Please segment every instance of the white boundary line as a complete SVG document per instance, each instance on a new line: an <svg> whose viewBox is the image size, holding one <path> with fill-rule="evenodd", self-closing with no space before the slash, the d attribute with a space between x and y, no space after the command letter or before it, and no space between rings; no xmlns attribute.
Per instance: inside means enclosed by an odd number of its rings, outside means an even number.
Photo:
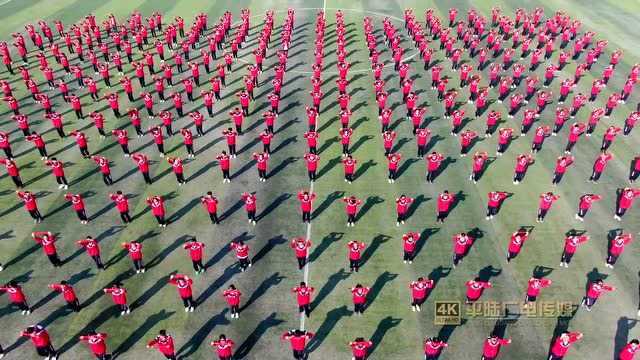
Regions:
<svg viewBox="0 0 640 360"><path fill-rule="evenodd" d="M308 284L309 279L310 265L308 257L304 268L303 277L303 281ZM310 241L311 235L312 223L312 219L307 223L306 230L306 239ZM305 330L305 322L306 318L305 313L300 313L300 329ZM310 181L309 193L313 194L314 186L314 181ZM326 0L323 0L323 17L326 18ZM318 119L320 116L318 113Z"/></svg>
<svg viewBox="0 0 640 360"><path fill-rule="evenodd" d="M0 1L0 6L5 5L11 2L13 0L3 0L5 1Z"/></svg>

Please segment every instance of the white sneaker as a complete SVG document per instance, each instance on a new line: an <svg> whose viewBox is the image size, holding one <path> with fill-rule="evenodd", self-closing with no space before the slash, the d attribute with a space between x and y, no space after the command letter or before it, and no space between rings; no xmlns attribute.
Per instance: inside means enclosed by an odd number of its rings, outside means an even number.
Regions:
<svg viewBox="0 0 640 360"><path fill-rule="evenodd" d="M127 309L126 312L126 314L130 314L131 310L129 309Z"/></svg>
<svg viewBox="0 0 640 360"><path fill-rule="evenodd" d="M415 312L417 311L415 306L412 306L412 311ZM639 311L640 313L640 310Z"/></svg>
<svg viewBox="0 0 640 360"><path fill-rule="evenodd" d="M126 312L127 311L121 311L120 315L121 313L121 316L124 316Z"/></svg>
<svg viewBox="0 0 640 360"><path fill-rule="evenodd" d="M184 311L185 309L185 312L189 312L189 307L185 307Z"/></svg>

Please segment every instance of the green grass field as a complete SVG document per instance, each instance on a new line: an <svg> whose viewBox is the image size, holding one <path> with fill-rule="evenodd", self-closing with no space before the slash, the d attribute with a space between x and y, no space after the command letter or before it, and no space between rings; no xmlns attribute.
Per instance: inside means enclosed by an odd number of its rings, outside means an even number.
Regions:
<svg viewBox="0 0 640 360"><path fill-rule="evenodd" d="M636 40L640 35L640 4L633 1L437 1L316 1L92 0L14 0L0 5L0 38L8 39L28 21L61 19L67 27L92 12L100 20L111 12L122 19L136 9L146 15L159 10L167 21L179 15L189 24L196 13L206 12L212 24L227 9L238 19L241 7L252 9L252 27L247 49L241 50L242 59L250 62L265 10L276 9L276 26L268 55L274 55L287 5L296 9L296 24L274 141L270 180L258 183L250 153L262 148L256 138L263 126L260 114L267 109L270 80L256 90L256 98L232 166L233 183L223 184L214 156L227 147L220 131L231 124L226 112L238 103L234 94L243 87L244 68L229 75L223 100L214 104L215 118L205 120L206 137L195 139L197 157L184 166L189 183L179 188L167 162L159 157L150 135L136 140L128 118L114 119L106 102L95 103L82 91L85 114L94 109L104 110L107 130L128 126L131 150L147 153L154 162L151 168L154 184L146 186L132 161L124 158L114 138L100 139L89 118L77 122L70 108L56 96L53 103L65 116L65 130L83 129L89 137L89 150L112 159L113 186L106 188L93 162L82 159L72 138L60 140L41 110L27 95L18 74L10 79L34 128L44 134L49 152L65 162L71 192L84 194L89 216L95 216L89 224L81 226L34 149L16 130L11 139L26 189L39 194L39 207L46 220L35 227L14 193L14 185L3 170L0 180L0 261L6 268L0 275L0 282L19 279L35 311L26 317L9 307L0 309L0 344L10 350L6 359L37 358L27 339L18 339L18 332L34 322L46 325L63 359L90 359L91 353L76 337L91 329L108 333L108 349L122 359L161 358L160 354L144 346L163 327L174 336L179 357L186 359L212 359L215 355L208 343L223 332L236 342L236 358L265 359L291 359L289 345L278 338L284 331L302 325L290 288L304 279L287 242L310 231L312 243L308 281L316 290L312 313L303 326L318 335L310 344L311 358L346 359L351 356L347 343L360 335L375 342L371 359L421 359L423 337L439 335L449 341L441 359L478 359L485 338L497 324L497 318L467 317L459 327L434 325L434 301L464 301L464 283L492 266L494 288L485 292L484 301L520 302L535 266L551 267L552 287L542 292L541 301L580 303L588 278L601 276L619 289L604 297L590 313L580 309L573 317L514 317L506 324L506 335L514 341L501 352L504 359L545 359L553 335L565 328L586 334L566 359L611 359L628 340L636 337L639 244L631 244L612 271L604 267L609 231L621 228L636 235L640 229L637 209L629 211L621 223L614 221L615 189L626 185L629 163L638 151L638 129L628 137L619 136L611 149L615 156L598 184L587 182L605 127L622 123L638 102L637 92L599 125L593 137L581 139L574 151L577 162L557 188L550 187L554 166L566 143L567 124L558 137L548 138L521 186L511 184L515 155L529 151L532 134L515 139L504 156L493 161L477 185L468 180L471 159L458 157L458 141L449 135L450 123L430 86L431 71L424 71L418 56L409 60L420 102L428 105L427 124L435 136L429 147L452 159L433 185L424 181L425 162L415 158L415 144L392 66L383 73L394 114L392 123L398 136L396 149L404 155L399 179L393 184L386 183L386 167L362 22L363 16L373 16L383 61L392 63L381 31L383 14L401 19L404 8L413 8L422 23L425 9L432 7L445 22L449 7L458 7L463 18L471 5L489 18L491 6L498 5L511 17L517 7L543 7L547 16L561 9L610 42L604 54L574 91L588 94L594 77L599 77L614 48L626 51L612 81L595 103L588 103L575 118L585 122L594 106L603 106L611 91L619 91L632 65L640 59ZM296 191L310 187L304 162L306 118L304 107L312 102L309 95L316 11L325 7L327 13L323 112L320 116L319 178L312 187L318 195L311 229L300 222ZM344 183L340 157L335 80L335 10L346 9L348 61L352 64L350 83L354 154L362 168L353 184ZM194 278L195 297L200 304L194 313L185 313L174 288L166 283L171 272L194 273L182 243L188 234L206 243L207 273ZM408 282L429 274L442 276L420 313L411 312ZM58 251L67 264L54 270L29 234L40 229L59 233ZM451 236L478 227L483 234L460 266L451 270ZM558 268L565 232L572 229L587 230L592 240L579 250L569 269ZM102 289L117 279L124 282L134 311L121 318ZM62 297L51 292L45 285L65 279L73 283L84 309L78 314L66 311ZM510 234L522 225L536 227L519 257L507 265L504 257ZM142 238L148 272L137 276L119 243ZM443 225L434 223L436 198L445 189L464 196ZM107 271L97 272L92 262L74 243L88 234L99 239ZM401 235L409 230L428 235L412 265L403 265ZM133 223L124 227L106 194L119 189L131 195ZM241 274L227 244L240 236L251 246L254 266ZM353 316L349 288L358 283L373 287L370 306L362 317ZM143 199L152 194L164 195L171 224L165 229L158 228ZM198 200L207 191L214 191L227 218L218 226L211 225ZM365 212L356 226L348 228L340 198L343 194L365 199ZM358 274L349 274L346 243L354 238L368 244L363 266ZM231 321L221 292L233 283L244 293L241 319ZM494 221L485 221L486 193L493 190L514 192ZM405 226L395 227L395 198L403 193L418 199ZM606 197L594 206L583 224L573 219L580 194L596 192ZM259 221L255 227L247 223L239 198L243 191L257 192ZM535 222L539 193L552 190L561 196L542 225ZM180 135L164 140L169 155L186 156ZM521 115L507 120L505 105L493 102L489 108L502 111L506 124L519 130ZM485 150L494 155L496 136L477 142L471 151ZM441 51L436 56L456 86L459 80ZM3 106L0 129L12 132L16 127ZM540 117L540 123L552 125L555 107L552 103ZM575 61L552 84L555 95L562 79L573 76ZM277 56L269 56L261 81L271 77ZM484 134L485 119L474 119L465 127ZM407 57L417 51L405 32ZM186 112L203 107L200 99L185 105ZM31 59L32 73L42 81L36 58ZM175 122L174 129L192 124L187 116ZM158 122L142 116L144 128ZM472 105L463 104L467 114L474 114ZM121 107L129 106L126 96L121 96ZM542 79L545 66L538 67L538 76ZM10 78L4 68L0 78ZM458 99L467 99L467 89ZM489 99L498 97L494 88ZM5 295L0 304L9 305Z"/></svg>

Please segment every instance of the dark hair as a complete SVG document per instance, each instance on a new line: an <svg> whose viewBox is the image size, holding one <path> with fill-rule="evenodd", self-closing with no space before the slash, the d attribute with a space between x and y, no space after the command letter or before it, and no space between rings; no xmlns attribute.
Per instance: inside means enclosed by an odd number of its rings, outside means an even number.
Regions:
<svg viewBox="0 0 640 360"><path fill-rule="evenodd" d="M634 339L629 342L632 344L636 344L636 345L640 344L640 341L638 339Z"/></svg>
<svg viewBox="0 0 640 360"><path fill-rule="evenodd" d="M159 332L160 335L165 336L166 336L166 331L165 329L161 329Z"/></svg>

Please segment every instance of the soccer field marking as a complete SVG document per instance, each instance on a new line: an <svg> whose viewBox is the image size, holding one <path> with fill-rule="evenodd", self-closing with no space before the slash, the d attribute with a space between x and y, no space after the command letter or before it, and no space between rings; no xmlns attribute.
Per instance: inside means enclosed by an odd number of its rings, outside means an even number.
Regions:
<svg viewBox="0 0 640 360"><path fill-rule="evenodd" d="M0 1L0 6L5 5L11 2L13 0L3 0L5 1Z"/></svg>

